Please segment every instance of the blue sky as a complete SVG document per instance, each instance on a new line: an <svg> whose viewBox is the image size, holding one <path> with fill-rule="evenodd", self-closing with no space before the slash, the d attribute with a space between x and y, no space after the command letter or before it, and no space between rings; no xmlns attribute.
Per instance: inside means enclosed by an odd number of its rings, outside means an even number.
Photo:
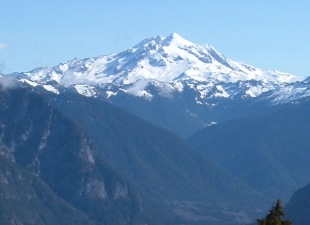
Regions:
<svg viewBox="0 0 310 225"><path fill-rule="evenodd" d="M170 0L164 1L132 0L83 0L77 1L61 0L0 0L0 72L5 73L16 71L27 71L40 66L54 66L61 62L65 62L74 58L84 58L116 53L131 47L144 39L157 35L166 36L174 32L191 41L198 44L210 44L227 57L236 61L241 61L265 69L274 69L302 76L310 76L310 28L310 1L306 0L293 1L289 0L255 0L251 1L247 0Z"/></svg>

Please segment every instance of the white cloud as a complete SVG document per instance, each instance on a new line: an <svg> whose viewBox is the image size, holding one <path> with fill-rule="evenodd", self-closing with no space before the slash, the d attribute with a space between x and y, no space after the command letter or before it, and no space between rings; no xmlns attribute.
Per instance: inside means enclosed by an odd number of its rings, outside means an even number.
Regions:
<svg viewBox="0 0 310 225"><path fill-rule="evenodd" d="M8 76L1 76L0 74L0 90L5 90L10 89L16 87L17 83L16 79L14 77Z"/></svg>
<svg viewBox="0 0 310 225"><path fill-rule="evenodd" d="M8 47L9 46L5 43L1 43L0 41L0 50Z"/></svg>

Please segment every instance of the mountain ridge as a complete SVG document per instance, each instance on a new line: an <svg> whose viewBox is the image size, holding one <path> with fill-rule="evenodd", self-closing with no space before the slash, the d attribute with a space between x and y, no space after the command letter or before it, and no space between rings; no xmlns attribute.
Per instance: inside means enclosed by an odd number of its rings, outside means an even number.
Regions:
<svg viewBox="0 0 310 225"><path fill-rule="evenodd" d="M307 79L282 72L259 69L244 63L239 63L227 58L210 45L197 45L174 33L166 37L156 36L144 40L133 47L119 53L83 59L75 59L51 68L40 68L27 72L10 74L5 76L15 78L19 86L27 86L47 92L59 93L72 92L89 97L97 98L114 104L146 120L171 131L182 137L187 137L196 131L207 126L247 114L259 107L285 103L298 100L302 98L310 96L310 85Z"/></svg>
<svg viewBox="0 0 310 225"><path fill-rule="evenodd" d="M213 85L221 82L230 83L253 80L260 81L263 86L260 92L265 92L264 88L270 90L270 87L266 86L267 82L276 85L288 83L303 79L296 76L276 71L267 71L259 69L243 63L238 63L227 58L210 45L198 45L186 40L176 33L174 33L166 37L156 36L149 39L145 39L133 47L126 50L120 53L84 59L81 60L75 59L51 68L38 68L28 72L18 74L21 80L33 85L36 83L51 91L48 87L48 83L53 81L64 87L73 86L81 94L83 94L83 88L76 85L103 86L116 85L123 86L123 89L130 94L141 96L146 92L145 87L151 82L156 82L161 89L169 92L182 89L182 82L187 82L187 84L208 83ZM204 96L203 92L208 92L209 88L200 86L195 88ZM247 95L253 96L260 94L255 90L248 89ZM228 96L218 87L219 91L217 95L223 97ZM166 84L170 84L170 88L162 86L161 82Z"/></svg>

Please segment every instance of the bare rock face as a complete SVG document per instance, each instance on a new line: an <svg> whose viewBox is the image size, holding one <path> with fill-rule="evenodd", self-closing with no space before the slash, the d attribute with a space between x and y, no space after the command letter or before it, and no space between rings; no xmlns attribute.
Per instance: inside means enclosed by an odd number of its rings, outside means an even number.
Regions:
<svg viewBox="0 0 310 225"><path fill-rule="evenodd" d="M15 163L15 158L13 154L4 144L1 137L0 138L0 156L3 156L8 159L12 162Z"/></svg>
<svg viewBox="0 0 310 225"><path fill-rule="evenodd" d="M88 179L87 183L86 183L84 192L85 196L90 197L88 198L92 198L105 199L107 196L107 194L105 186L104 181L99 179L95 179L89 178L91 179Z"/></svg>
<svg viewBox="0 0 310 225"><path fill-rule="evenodd" d="M86 139L84 137L84 140L82 140L81 147L79 153L79 155L81 159L82 160L89 164L94 165L95 163L95 158L94 151L91 147Z"/></svg>
<svg viewBox="0 0 310 225"><path fill-rule="evenodd" d="M128 188L127 184L122 184L118 182L117 181L115 188L114 199L127 198L128 196Z"/></svg>

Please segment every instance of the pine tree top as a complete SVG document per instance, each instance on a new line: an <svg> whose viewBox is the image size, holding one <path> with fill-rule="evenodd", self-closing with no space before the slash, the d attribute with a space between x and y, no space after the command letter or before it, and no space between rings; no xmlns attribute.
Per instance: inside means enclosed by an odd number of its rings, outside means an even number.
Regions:
<svg viewBox="0 0 310 225"><path fill-rule="evenodd" d="M264 219L257 220L258 225L291 225L292 223L292 221L288 220L282 220L282 218L285 214L282 203L280 199L278 199L275 205L274 203L272 207L269 211L269 212Z"/></svg>

